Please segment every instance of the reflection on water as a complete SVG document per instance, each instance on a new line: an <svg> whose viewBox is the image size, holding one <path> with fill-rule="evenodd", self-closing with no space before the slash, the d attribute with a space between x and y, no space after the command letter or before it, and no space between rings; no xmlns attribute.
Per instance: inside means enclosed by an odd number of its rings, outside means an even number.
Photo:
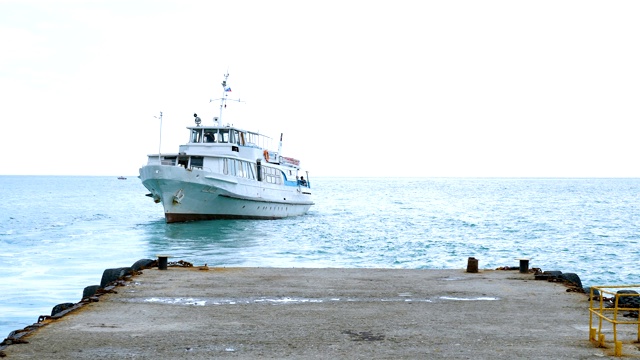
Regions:
<svg viewBox="0 0 640 360"><path fill-rule="evenodd" d="M190 238L194 240L221 241L232 240L242 240L248 237L250 238L256 234L263 234L259 226L259 222L248 220L216 220L212 221L204 221L188 223L178 223L166 224L165 231L166 238L174 240L182 240L186 238Z"/></svg>
<svg viewBox="0 0 640 360"><path fill-rule="evenodd" d="M226 266L236 266L247 265L249 258L254 258L253 253L257 252L256 248L264 246L263 242L268 236L268 232L264 230L263 225L266 221L246 220L216 220L207 221L167 224L163 222L150 222L146 228L146 241L148 245L148 253L153 254L165 254L197 264L207 264L211 265L222 264Z"/></svg>

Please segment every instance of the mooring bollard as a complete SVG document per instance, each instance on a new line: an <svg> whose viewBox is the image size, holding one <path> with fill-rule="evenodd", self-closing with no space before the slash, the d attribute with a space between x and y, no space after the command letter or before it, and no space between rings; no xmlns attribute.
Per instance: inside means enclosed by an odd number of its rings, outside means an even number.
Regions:
<svg viewBox="0 0 640 360"><path fill-rule="evenodd" d="M167 270L168 264L168 258L171 256L165 255L157 255L158 259L158 269L161 270Z"/></svg>
<svg viewBox="0 0 640 360"><path fill-rule="evenodd" d="M477 273L478 271L478 259L477 259L473 257L469 257L468 259L467 270L468 273Z"/></svg>
<svg viewBox="0 0 640 360"><path fill-rule="evenodd" d="M519 272L522 273L528 273L529 271L529 259L519 259Z"/></svg>

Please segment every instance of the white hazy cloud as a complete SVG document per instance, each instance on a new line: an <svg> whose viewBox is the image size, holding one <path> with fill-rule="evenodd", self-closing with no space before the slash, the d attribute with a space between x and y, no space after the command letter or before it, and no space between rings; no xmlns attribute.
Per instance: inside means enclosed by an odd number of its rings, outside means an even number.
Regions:
<svg viewBox="0 0 640 360"><path fill-rule="evenodd" d="M222 94L222 75L229 69L232 96L246 102L230 104L222 120L277 137L284 132L284 155L296 157L313 176L513 176L638 177L636 127L640 112L639 1L335 1L313 2L291 1L0 1L0 151L4 156L0 174L134 175L146 159L147 154L158 152L160 110L163 114L162 152L174 152L187 138L185 127L192 124L194 111L207 123L219 113L218 103L208 103Z"/></svg>

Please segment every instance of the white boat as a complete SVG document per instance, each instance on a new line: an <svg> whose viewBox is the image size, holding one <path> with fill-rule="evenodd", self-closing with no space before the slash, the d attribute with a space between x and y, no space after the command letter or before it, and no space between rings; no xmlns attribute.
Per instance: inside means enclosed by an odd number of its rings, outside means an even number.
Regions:
<svg viewBox="0 0 640 360"><path fill-rule="evenodd" d="M189 134L188 143L179 146L178 154L150 154L146 165L142 166L139 171L142 184L151 192L147 195L157 203L163 204L166 223L219 219L276 219L305 214L313 204L308 173L303 173L300 167L300 161L294 158L282 156L282 133L276 150L271 149L273 139L258 132L249 131L230 125L221 125L222 111L226 106L226 101L240 101L228 99L227 73L223 82L223 95L220 101L220 116L213 119L213 125L202 125L199 117L195 113L195 126L187 127Z"/></svg>

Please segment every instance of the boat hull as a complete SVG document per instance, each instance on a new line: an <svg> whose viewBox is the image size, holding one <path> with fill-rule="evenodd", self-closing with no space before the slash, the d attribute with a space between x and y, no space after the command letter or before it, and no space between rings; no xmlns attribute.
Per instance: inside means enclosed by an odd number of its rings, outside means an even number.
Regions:
<svg viewBox="0 0 640 360"><path fill-rule="evenodd" d="M151 192L150 196L163 205L166 222L170 223L203 220L228 219L278 219L305 214L313 204L309 189L301 186L292 186L269 184L252 180L208 172L197 169L188 170L180 166L148 165L140 168L140 178L144 186Z"/></svg>

